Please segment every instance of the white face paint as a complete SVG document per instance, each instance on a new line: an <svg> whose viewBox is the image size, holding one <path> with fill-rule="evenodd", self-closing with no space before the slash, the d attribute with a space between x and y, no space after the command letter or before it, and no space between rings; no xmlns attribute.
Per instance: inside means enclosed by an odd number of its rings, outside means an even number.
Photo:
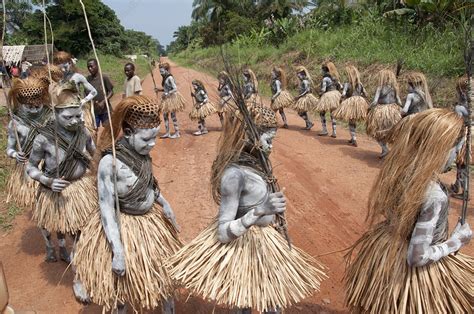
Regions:
<svg viewBox="0 0 474 314"><path fill-rule="evenodd" d="M243 79L245 83L249 82L250 78L245 75L243 75Z"/></svg>
<svg viewBox="0 0 474 314"><path fill-rule="evenodd" d="M192 87L196 92L198 88L198 86L194 84L193 84L192 83Z"/></svg>
<svg viewBox="0 0 474 314"><path fill-rule="evenodd" d="M301 80L303 80L305 77L304 73L302 72L298 73L297 74L298 78Z"/></svg>
<svg viewBox="0 0 474 314"><path fill-rule="evenodd" d="M129 143L139 155L148 155L154 147L156 143L156 139L159 131L159 127L154 128L140 129L135 130L129 135L125 135L125 137Z"/></svg>
<svg viewBox="0 0 474 314"><path fill-rule="evenodd" d="M260 135L260 144L263 152L267 155L269 155L271 153L273 145L272 144L274 139L276 135L276 129L269 129Z"/></svg>
<svg viewBox="0 0 474 314"><path fill-rule="evenodd" d="M275 71L272 71L271 73L271 77L272 79L276 79L277 77L277 73L276 75Z"/></svg>
<svg viewBox="0 0 474 314"><path fill-rule="evenodd" d="M36 115L41 112L41 111L43 108L43 104L35 105L26 104L22 104L21 107L24 112L28 115Z"/></svg>
<svg viewBox="0 0 474 314"><path fill-rule="evenodd" d="M69 62L66 62L59 65L59 66L62 72L64 73L68 73L70 70L71 66Z"/></svg>
<svg viewBox="0 0 474 314"><path fill-rule="evenodd" d="M166 75L167 74L167 70L163 68L160 68L159 70L161 75Z"/></svg>
<svg viewBox="0 0 474 314"><path fill-rule="evenodd" d="M83 123L83 112L81 108L79 107L73 107L75 108L70 108L60 109L56 110L56 119L59 125L65 129L69 131L76 131Z"/></svg>

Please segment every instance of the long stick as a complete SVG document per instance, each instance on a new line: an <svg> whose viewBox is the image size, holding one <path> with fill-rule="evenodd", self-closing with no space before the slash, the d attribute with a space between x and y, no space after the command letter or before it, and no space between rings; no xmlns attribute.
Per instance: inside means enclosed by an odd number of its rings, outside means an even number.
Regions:
<svg viewBox="0 0 474 314"><path fill-rule="evenodd" d="M49 78L49 81L51 84L52 80L49 53L47 41L47 29L46 25L47 20L45 0L42 1L43 16L44 36L45 42L44 44L47 61L47 66ZM55 150L56 172L56 178L60 178L59 169L59 154L58 131L58 124L57 119L54 119L54 130ZM56 110L54 105L50 104L53 112L53 115L56 116ZM51 35L53 39L52 27L50 23Z"/></svg>
<svg viewBox="0 0 474 314"><path fill-rule="evenodd" d="M234 87L237 92L233 93L235 98L234 99L243 117L249 137L257 149L259 160L265 174L269 181L270 186L273 193L278 192L280 189L274 176L271 165L267 157L258 147L259 134L256 125L251 117L245 102L240 81L236 75L234 82ZM286 219L283 213L276 215L277 230L282 233L287 241L290 251L292 247L290 238L288 232ZM221 48L221 53L224 63L225 69L229 74L234 73L231 69L230 65L225 58L222 46Z"/></svg>
<svg viewBox="0 0 474 314"><path fill-rule="evenodd" d="M465 31L466 49L465 53L465 57L467 80L467 104L468 118L466 119L467 123L466 127L467 127L465 159L465 174L463 194L463 200L461 218L461 224L464 224L466 222L467 214L470 192L469 193L470 185L470 164L471 158L470 154L472 137L471 131L472 117L472 99L471 101L472 91L471 85L472 81L472 67L473 49L474 49L472 40L471 35L471 29L469 24Z"/></svg>
<svg viewBox="0 0 474 314"><path fill-rule="evenodd" d="M16 120L14 120L12 109L10 105L10 100L7 93L5 84L3 84L2 88L6 102L7 111L12 122L13 132L15 137L17 149L21 154L22 150L18 132ZM11 89L12 85L12 81L6 69L5 60L4 62L3 53L4 39L6 27L6 13L5 0L2 1L3 11L3 21L2 34L0 46L1 51L0 56L0 61L5 72L6 80L3 81L8 83Z"/></svg>
<svg viewBox="0 0 474 314"><path fill-rule="evenodd" d="M97 61L98 69L99 77L100 75L101 86L103 93L107 111L109 121L109 125L111 130L112 154L113 159L112 162L112 167L114 187L115 200L116 212L116 217L120 227L120 209L119 198L117 188L117 170L116 159L115 138L114 131L112 125L112 118L108 99L103 78L102 70L95 46L92 36L86 10L83 1L79 0L82 7L88 32L89 37L95 57Z"/></svg>

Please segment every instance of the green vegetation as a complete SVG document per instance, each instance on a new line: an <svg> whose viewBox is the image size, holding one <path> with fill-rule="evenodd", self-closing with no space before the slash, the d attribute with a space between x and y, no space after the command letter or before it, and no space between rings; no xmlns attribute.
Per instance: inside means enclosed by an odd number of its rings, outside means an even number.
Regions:
<svg viewBox="0 0 474 314"><path fill-rule="evenodd" d="M302 1L307 3L305 11L282 11L278 6L279 1L274 1L273 14L266 12L267 19L256 26L250 22L245 30L226 40L220 45L207 43L199 32L214 21L210 17L180 28L181 32L175 33L176 41L171 47L173 59L181 64L195 67L210 72L214 75L223 69L220 46L224 47L225 54L237 64L250 66L260 79L260 91L269 95L270 68L275 65L283 66L289 72L289 89L296 89L297 80L293 73L295 65L306 65L313 76L314 83L319 83L320 63L330 58L336 65L344 78L344 66L350 63L358 66L369 93L373 94L376 82L376 73L381 69L387 67L394 69L397 62L403 62L401 81L401 89L404 94L403 73L413 70L424 72L427 76L434 101L437 106L447 106L455 102L454 80L465 71L464 59L465 39L463 34L469 23L467 12L474 4L464 1L433 0L415 1L405 1L405 5L392 1L364 1L350 2L343 0L321 0L317 1ZM256 1L254 13L259 16L258 4L266 1ZM282 5L287 5L297 1L281 1ZM225 34L221 29L217 31L220 35ZM186 34L187 45L182 40ZM199 3L194 1L195 10ZM210 1L220 3L225 1Z"/></svg>
<svg viewBox="0 0 474 314"><path fill-rule="evenodd" d="M3 231L10 231L13 226L13 222L16 216L22 213L23 209L14 205L8 205L6 212L0 212L0 229Z"/></svg>
<svg viewBox="0 0 474 314"><path fill-rule="evenodd" d="M125 54L141 54L156 55L162 48L158 41L145 33L132 30L126 30L121 24L114 11L98 0L84 0L92 35L97 49L106 54L118 56ZM51 23L55 41L55 47L59 50L67 51L80 58L90 52L91 47L85 23L84 15L79 0L48 0L46 10L47 15ZM44 28L42 11L32 5L42 5L42 1L38 0L30 1L10 1L6 2L7 10L7 28L8 30L5 45L34 44L44 44ZM52 40L48 25L48 40Z"/></svg>
<svg viewBox="0 0 474 314"><path fill-rule="evenodd" d="M122 93L123 89L123 84L125 79L124 70L124 65L131 61L127 59L114 56L111 55L99 54L99 59L101 64L102 72L109 76L114 86L114 93L117 94ZM136 69L135 73L143 80L145 76L149 74L148 62L147 58L138 55L138 57L134 64ZM87 76L89 73L87 69L87 60L94 57L91 53L78 60L77 67L81 73Z"/></svg>

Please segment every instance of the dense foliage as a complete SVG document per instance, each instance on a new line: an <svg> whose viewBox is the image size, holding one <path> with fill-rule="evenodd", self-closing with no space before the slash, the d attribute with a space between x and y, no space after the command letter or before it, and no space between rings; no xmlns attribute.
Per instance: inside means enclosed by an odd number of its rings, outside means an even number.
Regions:
<svg viewBox="0 0 474 314"><path fill-rule="evenodd" d="M393 25L406 25L408 31L412 30L409 25L415 25L417 29L431 29L442 31L447 28L456 27L462 34L462 29L469 25L469 10L474 8L474 3L470 0L369 0L318 0L314 1L292 0L249 0L245 1L223 0L193 0L193 22L187 26L182 26L174 33L175 41L167 48L170 52L174 53L190 48L204 48L224 44L239 42L243 44L250 42L256 42L278 46L284 43L290 37L301 31L313 29L317 31L322 29L326 30L343 26L356 26L367 21L367 17L375 17L374 24L378 23L380 17Z"/></svg>
<svg viewBox="0 0 474 314"><path fill-rule="evenodd" d="M114 11L99 0L84 0L93 37L97 47L102 53L115 55L143 53L156 55L161 47L158 41L145 33L132 30L126 30L121 24ZM91 49L81 5L78 0L49 0L47 4L46 12L52 26L56 48L70 52L77 56L81 56L88 53ZM7 36L5 44L9 45L20 44L44 44L44 34L43 13L33 0L33 6L29 1L13 0L7 2ZM48 36L50 41L51 36L48 25Z"/></svg>

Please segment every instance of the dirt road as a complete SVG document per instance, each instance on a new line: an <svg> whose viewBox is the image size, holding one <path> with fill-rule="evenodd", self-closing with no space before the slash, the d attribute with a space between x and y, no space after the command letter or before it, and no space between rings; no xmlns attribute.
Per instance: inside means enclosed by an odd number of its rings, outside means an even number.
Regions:
<svg viewBox="0 0 474 314"><path fill-rule="evenodd" d="M348 131L339 125L337 139L316 136L321 124L316 119L315 128L310 132L299 130L305 124L296 114L288 112L290 129L279 129L275 143L272 159L276 174L281 186L286 188L289 205L287 214L289 221L289 232L295 245L300 247L323 262L328 268L329 279L323 282L321 292L288 310L287 313L342 313L347 312L343 304L344 292L341 280L344 269L343 253L337 252L351 245L366 230L364 220L369 191L381 164L378 158L379 146L363 134L358 136L359 148L347 146ZM187 112L178 114L183 136L177 140L160 140L152 154L155 165L155 173L159 180L162 191L173 207L182 230L181 237L184 242L188 242L207 226L217 212L217 206L212 202L209 183L211 165L215 155L216 145L220 132L220 123L217 115L207 120L210 132L207 136L197 137L191 135L198 125L190 121L187 115L191 107L190 86L192 79L201 79L207 86L212 100L217 101L215 78L189 69L173 67L172 72L177 80L178 88L188 101ZM4 264L11 294L11 303L15 308L23 310L35 310L39 313L100 313L101 309L93 305L84 307L75 302L71 289L72 275L63 263L49 264L43 262L44 244L39 231L30 219L30 211L26 211L23 215L17 218L13 230L5 234L0 234L0 260ZM177 313L211 313L215 306L196 298L190 298L187 302L184 294L177 304ZM460 211L460 201L452 200L451 226L455 223ZM153 82L148 76L144 82L144 94L153 95ZM463 251L473 254L474 249L472 244ZM454 173L446 175L446 181L453 181ZM225 310L216 309L216 313L229 313ZM474 220L471 214L469 221L473 226ZM155 78L161 77L156 69Z"/></svg>

